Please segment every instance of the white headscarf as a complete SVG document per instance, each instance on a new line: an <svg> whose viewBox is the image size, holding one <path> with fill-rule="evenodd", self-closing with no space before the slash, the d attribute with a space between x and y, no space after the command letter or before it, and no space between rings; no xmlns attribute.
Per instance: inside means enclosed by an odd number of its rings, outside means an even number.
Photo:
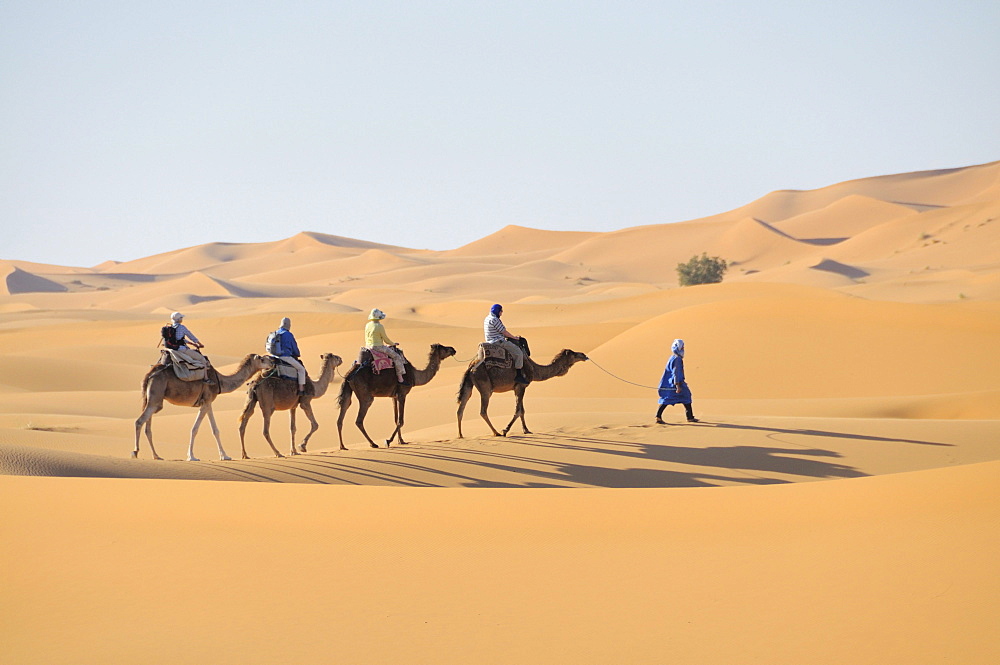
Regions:
<svg viewBox="0 0 1000 665"><path fill-rule="evenodd" d="M684 341L681 339L675 339L672 344L671 348L673 353L680 357L684 357Z"/></svg>

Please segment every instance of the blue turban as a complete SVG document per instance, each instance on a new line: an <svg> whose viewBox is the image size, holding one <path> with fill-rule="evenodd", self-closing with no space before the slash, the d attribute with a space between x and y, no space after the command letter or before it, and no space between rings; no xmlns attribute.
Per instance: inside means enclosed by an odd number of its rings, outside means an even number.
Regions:
<svg viewBox="0 0 1000 665"><path fill-rule="evenodd" d="M502 306L499 304L493 304L490 310L490 313L494 315L499 316L502 310Z"/></svg>

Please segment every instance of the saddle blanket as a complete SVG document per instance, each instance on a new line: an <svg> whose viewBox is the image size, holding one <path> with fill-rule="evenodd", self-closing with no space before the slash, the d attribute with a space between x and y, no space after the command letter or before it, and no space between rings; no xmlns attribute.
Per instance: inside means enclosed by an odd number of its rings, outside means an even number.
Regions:
<svg viewBox="0 0 1000 665"><path fill-rule="evenodd" d="M513 363L513 359L502 345L485 342L479 344L476 362L485 362L491 365L506 368L512 367Z"/></svg>
<svg viewBox="0 0 1000 665"><path fill-rule="evenodd" d="M372 371L377 374L384 370L393 368L394 366L393 360L386 354L372 349L368 349L372 357Z"/></svg>
<svg viewBox="0 0 1000 665"><path fill-rule="evenodd" d="M297 381L297 374L296 369L278 357L272 356L272 360L274 361L274 366L272 370L265 374L265 378L277 377L278 378Z"/></svg>
<svg viewBox="0 0 1000 665"><path fill-rule="evenodd" d="M163 349L161 353L160 365L168 366L172 368L177 378L183 381L201 381L205 379L207 374L207 368L203 366L200 367L189 362L174 351L169 349Z"/></svg>

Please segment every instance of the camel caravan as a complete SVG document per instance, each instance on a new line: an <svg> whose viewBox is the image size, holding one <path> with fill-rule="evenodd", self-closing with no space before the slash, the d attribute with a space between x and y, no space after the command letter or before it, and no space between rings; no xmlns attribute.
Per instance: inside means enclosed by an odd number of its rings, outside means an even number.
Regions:
<svg viewBox="0 0 1000 665"><path fill-rule="evenodd" d="M282 319L279 328L266 336L266 354L247 354L234 374L221 374L201 352L205 345L183 324L184 314L174 312L169 323L161 328L161 359L142 377L142 411L135 423L135 444L131 457L138 458L143 430L155 460L163 459L156 453L152 431L152 416L163 409L164 402L198 409L188 444L187 461L198 461L194 454L194 442L202 421L207 416L218 446L219 460L230 460L223 447L212 406L216 397L247 385L247 397L238 420L242 459L248 459L245 440L246 427L259 406L262 416L264 437L276 457L283 457L270 436L270 422L275 411L289 411L290 435L290 456L306 452L309 441L319 428L312 402L324 396L343 362L341 357L331 353L320 354L321 366L318 379L310 379L287 317ZM474 387L480 392L481 404L480 414L494 436L505 436L519 418L524 434L530 434L524 419L524 394L530 383L565 375L575 363L588 360L585 354L567 349L560 351L548 366L532 361L527 340L508 331L501 320L502 307L494 304L484 322L484 338L463 376L458 390L458 437L462 439L462 417ZM392 399L395 429L385 443L387 448L397 439L402 445L406 400L411 389L428 384L437 375L443 361L456 355L455 347L432 343L423 370L413 366L396 343L390 339L382 322L387 316L377 308L371 311L364 330L365 344L342 381L337 398L338 415L337 428L340 450L347 450L343 440L343 421L355 397L359 406L355 424L372 448L379 447L365 429L365 417L377 396ZM492 425L487 412L491 394L514 391L516 402L514 417L501 433ZM296 411L301 408L311 427L296 448Z"/></svg>

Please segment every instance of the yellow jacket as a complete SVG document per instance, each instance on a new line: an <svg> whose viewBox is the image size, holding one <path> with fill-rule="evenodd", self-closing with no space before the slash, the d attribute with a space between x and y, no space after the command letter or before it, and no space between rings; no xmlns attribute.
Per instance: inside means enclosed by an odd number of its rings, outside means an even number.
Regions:
<svg viewBox="0 0 1000 665"><path fill-rule="evenodd" d="M365 347L385 346L389 346L395 343L387 336L384 326L377 320L369 320L365 328Z"/></svg>

